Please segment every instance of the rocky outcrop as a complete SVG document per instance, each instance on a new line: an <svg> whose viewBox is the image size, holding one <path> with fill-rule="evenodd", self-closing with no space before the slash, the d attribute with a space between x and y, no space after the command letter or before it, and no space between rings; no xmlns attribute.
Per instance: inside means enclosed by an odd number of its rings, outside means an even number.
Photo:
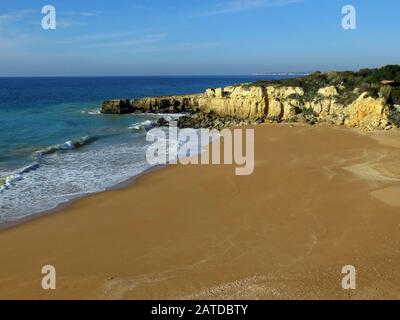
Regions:
<svg viewBox="0 0 400 320"><path fill-rule="evenodd" d="M102 113L113 114L126 114L134 112L134 109L129 100L106 100L108 101L104 101L101 110Z"/></svg>
<svg viewBox="0 0 400 320"><path fill-rule="evenodd" d="M271 119L287 120L300 113L302 106L302 100L304 96L304 89L297 87L276 87L272 86L267 88L268 104L267 114L266 116Z"/></svg>
<svg viewBox="0 0 400 320"><path fill-rule="evenodd" d="M191 112L198 104L198 99L203 95L197 94L192 95L188 95L164 97L150 97L138 99L126 100L127 99L119 100L110 100L104 101L101 109L101 113L108 114L144 113L174 113Z"/></svg>
<svg viewBox="0 0 400 320"><path fill-rule="evenodd" d="M136 112L161 113L175 113L190 112L194 110L198 105L198 99L203 96L200 94L194 94L192 95L187 95L164 97L151 97L136 99L131 100L131 103L134 108Z"/></svg>
<svg viewBox="0 0 400 320"><path fill-rule="evenodd" d="M327 87L321 88L318 90L318 94L326 98L338 96L338 92L335 86L331 86Z"/></svg>
<svg viewBox="0 0 400 320"><path fill-rule="evenodd" d="M255 117L244 119L239 118L232 116L221 116L213 111L208 112L199 112L194 114L190 116L182 116L177 119L177 126L180 128L196 128L194 129L203 128L212 128L221 129L227 127L236 126L240 126L248 124L259 124L265 121L265 117ZM165 121L161 119L162 126L165 126Z"/></svg>
<svg viewBox="0 0 400 320"><path fill-rule="evenodd" d="M204 95L199 98L198 105L203 112L208 112L213 111L221 116L233 116L244 119L253 117L262 116L267 113L268 105L268 101L266 91L266 89L262 87L242 87L239 86L235 87L229 87L214 89L208 89Z"/></svg>
<svg viewBox="0 0 400 320"><path fill-rule="evenodd" d="M351 104L347 109L347 116L345 122L346 125L350 127L355 127L367 130L373 130L379 128L385 129L389 124L389 106L385 104L385 99L383 98L374 99L366 95L366 93L362 93L360 97Z"/></svg>
<svg viewBox="0 0 400 320"><path fill-rule="evenodd" d="M244 85L212 89L207 89L204 94L187 95L166 97L153 97L130 100L116 100L106 101L103 105L102 112L107 113L146 112L157 113L174 113L189 112L194 114L191 119L183 118L180 122L180 127L222 127L228 125L232 125L252 123L259 123L265 121L299 121L313 123L321 122L352 127L356 127L368 130L381 129L388 129L391 125L390 116L390 107L383 97L376 98L368 97L367 93L360 94L358 98L346 104L340 100L342 88L333 86L324 87L317 90L315 94L311 99L301 87L276 85L265 86Z"/></svg>

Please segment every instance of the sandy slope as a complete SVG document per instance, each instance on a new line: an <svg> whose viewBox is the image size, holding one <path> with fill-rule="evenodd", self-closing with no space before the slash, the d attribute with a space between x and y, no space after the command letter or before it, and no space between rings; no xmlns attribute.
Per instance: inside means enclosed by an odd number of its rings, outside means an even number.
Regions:
<svg viewBox="0 0 400 320"><path fill-rule="evenodd" d="M60 212L0 232L0 298L140 298L262 298L400 298L400 150L398 133L364 134L342 128L277 125L263 125L256 128L256 170L250 177L235 177L233 166L172 166L146 175L128 189L111 191L82 199ZM57 267L57 290L48 293L41 289L41 269L46 263ZM349 263L357 268L357 290L350 292L341 289L341 267Z"/></svg>

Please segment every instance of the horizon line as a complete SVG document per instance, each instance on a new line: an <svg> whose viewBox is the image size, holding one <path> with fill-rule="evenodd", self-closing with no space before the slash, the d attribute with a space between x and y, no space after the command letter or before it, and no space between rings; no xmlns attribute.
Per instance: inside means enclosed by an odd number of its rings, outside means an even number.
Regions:
<svg viewBox="0 0 400 320"><path fill-rule="evenodd" d="M241 77L245 76L250 77L275 76L294 75L307 75L313 72L270 72L272 73L248 74L161 74L147 75L143 74L131 75L0 75L0 78L69 78L67 77L73 78L77 78L82 77L80 78L97 77L222 77L220 76L229 77Z"/></svg>

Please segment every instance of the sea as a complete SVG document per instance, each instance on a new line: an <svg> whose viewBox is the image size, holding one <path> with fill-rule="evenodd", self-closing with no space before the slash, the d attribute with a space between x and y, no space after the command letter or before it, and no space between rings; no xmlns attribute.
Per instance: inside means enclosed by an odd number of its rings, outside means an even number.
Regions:
<svg viewBox="0 0 400 320"><path fill-rule="evenodd" d="M207 88L224 86L261 80L281 79L286 77L281 75L272 76L242 76L118 77L36 77L0 78L0 224L14 222L42 212L52 210L60 205L84 195L104 191L128 180L151 168L146 159L146 149L150 143L146 141L147 131L152 128L160 117L177 117L181 115L139 114L117 115L104 115L99 112L103 100L118 98L136 98L150 96L185 94L204 92Z"/></svg>

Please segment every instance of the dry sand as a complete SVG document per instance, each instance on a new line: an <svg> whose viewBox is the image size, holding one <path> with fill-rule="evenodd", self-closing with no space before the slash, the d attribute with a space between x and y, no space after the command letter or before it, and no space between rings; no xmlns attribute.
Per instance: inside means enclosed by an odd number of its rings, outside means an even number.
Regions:
<svg viewBox="0 0 400 320"><path fill-rule="evenodd" d="M202 166L171 166L143 176L134 184L124 189L110 191L84 198L57 212L0 232L0 298L49 299L67 298L90 299L174 299L179 298L206 299L297 299L400 298L400 137L398 133L363 134L353 130L321 126L263 125L255 128L255 173L246 177L235 176L233 166L206 165ZM49 292L41 289L41 267L48 263L57 268L57 290ZM343 265L354 265L357 270L357 290L349 292L341 288L341 270Z"/></svg>

